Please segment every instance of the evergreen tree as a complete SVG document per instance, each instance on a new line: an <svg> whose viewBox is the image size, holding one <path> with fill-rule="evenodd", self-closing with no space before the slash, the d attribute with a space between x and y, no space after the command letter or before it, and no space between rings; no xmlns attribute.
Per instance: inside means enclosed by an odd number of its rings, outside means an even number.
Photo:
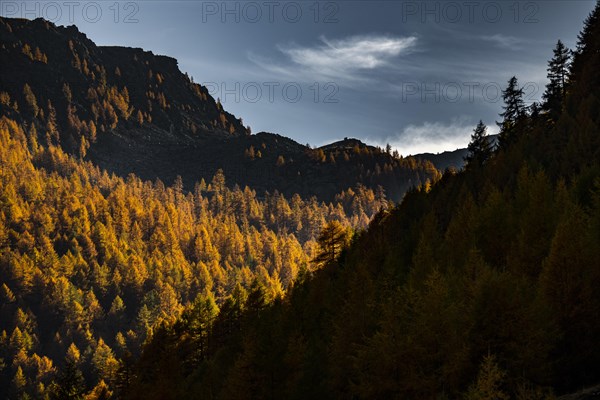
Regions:
<svg viewBox="0 0 600 400"><path fill-rule="evenodd" d="M583 30L579 33L577 47L576 51L576 55L580 55L582 53L594 42L598 43L597 33L600 26L600 1L597 1L594 9L586 19L584 22L584 26Z"/></svg>
<svg viewBox="0 0 600 400"><path fill-rule="evenodd" d="M487 126L480 120L471 137L471 141L468 146L468 154L464 159L467 163L467 167L474 166L474 165L481 166L489 159L492 154L492 146L490 142L489 137L487 134Z"/></svg>
<svg viewBox="0 0 600 400"><path fill-rule="evenodd" d="M592 94L597 96L596 88L600 85L600 78L597 72L600 67L600 1L597 1L596 6L584 22L584 27L578 36L578 40L576 49L573 55L572 65L569 77L569 86L576 86L568 91L578 92L578 98L580 99ZM573 100L578 102L578 99Z"/></svg>
<svg viewBox="0 0 600 400"><path fill-rule="evenodd" d="M469 388L466 397L467 400L500 400L509 399L509 397L502 389L502 384L505 377L506 373L498 367L495 357L492 355L487 355L482 362L477 380L475 384Z"/></svg>
<svg viewBox="0 0 600 400"><path fill-rule="evenodd" d="M550 113L550 118L555 121L560 114L562 104L565 94L571 58L571 51L559 40L554 50L554 55L548 64L548 76L549 82L546 87L543 97L545 101L544 110Z"/></svg>
<svg viewBox="0 0 600 400"><path fill-rule="evenodd" d="M23 94L26 101L34 118L38 116L39 110L39 109L36 98L31 88L28 84L25 84L23 90Z"/></svg>
<svg viewBox="0 0 600 400"><path fill-rule="evenodd" d="M19 365L12 381L12 391L16 398L23 398L27 395L24 393L27 383L27 381L22 369Z"/></svg>
<svg viewBox="0 0 600 400"><path fill-rule="evenodd" d="M211 293L204 295L199 295L191 307L184 312L181 319L188 324L187 328L189 329L190 335L194 343L193 355L191 356L194 362L198 362L203 360L207 357L209 350L209 342L210 330L219 310Z"/></svg>
<svg viewBox="0 0 600 400"><path fill-rule="evenodd" d="M65 365L61 371L58 380L51 389L52 398L58 400L81 400L84 398L85 382L83 375L76 363L72 359L67 359Z"/></svg>
<svg viewBox="0 0 600 400"><path fill-rule="evenodd" d="M509 81L506 89L502 93L504 103L503 110L504 110L500 115L503 119L503 121L497 123L500 128L499 141L499 148L506 149L509 145L515 141L515 137L516 131L515 127L520 120L526 115L526 108L523 99L523 89L519 88L517 79L514 75Z"/></svg>

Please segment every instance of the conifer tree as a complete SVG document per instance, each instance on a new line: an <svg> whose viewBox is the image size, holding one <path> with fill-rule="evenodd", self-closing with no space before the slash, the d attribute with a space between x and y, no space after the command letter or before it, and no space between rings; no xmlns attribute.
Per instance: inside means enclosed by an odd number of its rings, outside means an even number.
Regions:
<svg viewBox="0 0 600 400"><path fill-rule="evenodd" d="M562 104L565 94L571 58L571 51L559 40L554 50L554 55L548 64L548 76L549 82L546 87L543 97L545 101L544 107L545 111L549 112L551 119L556 120L560 112Z"/></svg>
<svg viewBox="0 0 600 400"><path fill-rule="evenodd" d="M470 387L465 398L468 400L501 400L510 398L503 391L501 386L505 377L506 373L498 367L495 357L492 355L486 355L483 360L476 383Z"/></svg>
<svg viewBox="0 0 600 400"><path fill-rule="evenodd" d="M594 42L598 43L597 32L600 27L600 1L597 1L594 9L586 19L584 22L584 27L578 36L578 40L576 52L576 55L580 55L582 53Z"/></svg>
<svg viewBox="0 0 600 400"><path fill-rule="evenodd" d="M59 140L59 134L57 124L57 116L56 111L49 99L47 103L48 114L46 124L46 130L47 142L50 143L55 142L53 143L58 144Z"/></svg>
<svg viewBox="0 0 600 400"><path fill-rule="evenodd" d="M51 398L58 400L79 400L84 398L85 382L83 375L75 361L71 358L67 358L65 366L62 369L57 382L52 388L51 393Z"/></svg>
<svg viewBox="0 0 600 400"><path fill-rule="evenodd" d="M27 384L27 381L22 369L19 365L12 381L12 388L14 395L18 398L28 398L23 396L25 388Z"/></svg>
<svg viewBox="0 0 600 400"><path fill-rule="evenodd" d="M320 250L314 261L318 265L323 265L335 261L341 252L343 248L347 243L348 232L342 225L340 222L334 220L328 223L323 229L318 238L318 242Z"/></svg>
<svg viewBox="0 0 600 400"><path fill-rule="evenodd" d="M26 102L29 106L31 110L31 112L34 118L38 116L39 110L39 109L36 98L31 88L28 84L25 84L23 90L23 94L25 98Z"/></svg>
<svg viewBox="0 0 600 400"><path fill-rule="evenodd" d="M502 93L504 103L503 110L504 110L500 115L503 119L503 121L497 123L500 128L499 142L499 146L501 149L505 149L515 141L515 125L526 115L526 110L523 99L524 92L522 88L519 88L517 79L514 75L509 81L506 89Z"/></svg>
<svg viewBox="0 0 600 400"><path fill-rule="evenodd" d="M569 77L569 86L575 85L576 88L571 89L574 93L576 90L578 99L584 98L588 95L597 93L595 90L600 83L600 78L597 72L600 67L600 1L597 1L595 8L585 20L583 29L578 36L578 42L573 57L571 69Z"/></svg>
<svg viewBox="0 0 600 400"><path fill-rule="evenodd" d="M464 159L467 163L467 167L476 165L481 166L488 160L492 153L492 146L490 142L489 137L487 134L487 126L480 120L471 137L471 141L468 146L468 154Z"/></svg>

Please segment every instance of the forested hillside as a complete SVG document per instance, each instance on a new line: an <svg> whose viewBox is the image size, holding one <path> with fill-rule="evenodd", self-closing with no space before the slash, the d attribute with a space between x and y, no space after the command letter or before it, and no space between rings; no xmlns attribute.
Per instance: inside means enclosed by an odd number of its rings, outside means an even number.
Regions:
<svg viewBox="0 0 600 400"><path fill-rule="evenodd" d="M58 146L39 146L35 128L25 133L15 122L3 117L0 121L0 384L2 396L13 398L72 398L67 392L89 392L92 388L114 390L122 358L138 355L140 346L160 323L175 321L190 304L206 301L222 305L231 293L241 293L257 285L268 290L263 294L270 300L281 297L297 276L317 267L311 263L319 247L316 241L326 221L337 221L343 231L364 227L376 212L388 206L385 196L360 186L339 194L335 203L320 203L314 198L304 200L297 195L288 200L278 192L259 196L251 189L227 188L224 175L219 171L209 183L199 182L192 192L184 192L180 181L171 187L143 181L132 175L124 180L66 154Z"/></svg>
<svg viewBox="0 0 600 400"><path fill-rule="evenodd" d="M443 398L486 399L545 399L599 383L600 372L600 182L600 2L586 21L573 57L560 41L548 66L548 82L543 103L526 107L517 78L511 79L505 91L498 150L492 149L483 123L474 130L466 171L446 174L438 184L411 191L397 208L379 213L366 232L355 234L351 245L337 253L342 240L335 227L328 227L318 258L326 261L325 269L299 276L285 298L270 301L269 289L258 284L248 292L237 292L219 307L206 298L187 309L177 322L159 327L145 347L139 363L125 369L121 396L132 399L218 398L229 399L308 399L325 398L420 399Z"/></svg>

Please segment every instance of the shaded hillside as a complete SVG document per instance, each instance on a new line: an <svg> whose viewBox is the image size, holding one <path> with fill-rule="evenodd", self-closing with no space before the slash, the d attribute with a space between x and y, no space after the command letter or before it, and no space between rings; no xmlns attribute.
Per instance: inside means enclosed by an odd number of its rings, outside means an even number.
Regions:
<svg viewBox="0 0 600 400"><path fill-rule="evenodd" d="M452 151L448 151L440 153L425 153L414 155L415 158L423 160L427 160L431 162L438 170L444 171L449 168L452 168L458 170L464 167L465 162L464 159L467 156L468 152L466 148L463 148Z"/></svg>
<svg viewBox="0 0 600 400"><path fill-rule="evenodd" d="M322 148L309 148L283 136L264 132L235 138L183 144L170 142L169 138L159 132L153 132L151 126L143 129L130 130L125 133L99 137L97 145L90 150L90 158L96 165L123 176L132 171L143 179L161 178L170 184L180 175L188 188L201 179L209 180L218 169L222 169L228 178L228 183L251 187L259 193L278 191L288 196L298 193L304 197L317 196L320 200L332 201L336 194L360 184L376 191L379 185L383 188L387 198L397 202L401 199L408 189L436 181L441 175L431 162L414 158L398 158L379 149L359 142L350 148L333 145Z"/></svg>
<svg viewBox="0 0 600 400"><path fill-rule="evenodd" d="M175 59L134 48L97 46L75 27L59 27L41 19L33 20L0 18L0 113L36 131L38 142L58 144L68 152L92 161L99 166L124 177L131 173L150 180L158 178L170 185L179 174L188 190L203 178L208 181L221 167L229 178L229 184L249 185L260 192L277 190L290 196L297 192L305 197L315 195L324 200L332 200L336 193L362 184L375 190L381 185L392 200L399 201L408 188L436 180L439 174L429 162L397 158L361 144L353 149L319 151L274 134L250 135L241 120L228 113L209 94L206 88L194 83L179 70Z"/></svg>
<svg viewBox="0 0 600 400"><path fill-rule="evenodd" d="M412 157L422 160L430 161L439 171L446 171L449 167L458 170L464 167L465 163L465 158L468 154L467 148L461 148L453 151L447 151L435 154L433 153L424 153L413 155ZM494 147L497 143L497 135L489 135L490 142Z"/></svg>
<svg viewBox="0 0 600 400"><path fill-rule="evenodd" d="M285 298L268 303L257 286L244 298L231 297L228 306L206 318L197 305L189 308L189 317L159 329L145 348L140 361L128 373L124 397L134 399L220 398L227 399L259 398L418 399L452 398L463 399L545 399L597 385L600 380L600 291L600 1L585 23L571 66L562 61L569 73L566 81L551 76L543 104L525 108L516 78L511 79L503 94L505 105L498 149L492 152L484 139L481 146L472 146L474 156L464 171L446 174L431 190L412 190L397 208L381 212L364 233L356 235L342 253L334 251L340 243L335 224L328 225L320 239L320 256L329 260L325 269L299 277L293 289ZM593 389L582 392L583 396L597 396Z"/></svg>

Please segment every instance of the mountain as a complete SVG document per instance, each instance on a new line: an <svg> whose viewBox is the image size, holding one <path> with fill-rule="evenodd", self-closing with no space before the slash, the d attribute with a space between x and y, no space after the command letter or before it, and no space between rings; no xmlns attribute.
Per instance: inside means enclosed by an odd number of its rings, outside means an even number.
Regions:
<svg viewBox="0 0 600 400"><path fill-rule="evenodd" d="M493 153L485 146L479 149L484 157L460 171L449 172L432 187L412 190L396 208L379 212L366 231L356 234L349 244L336 222L327 224L320 239L317 260L326 260L323 269L300 275L283 299L271 297L258 283L247 292L233 294L223 306L208 313L206 300L190 307L185 317L159 328L132 368L123 368L129 378L122 394L129 399L221 398L360 399L519 399L596 398L600 374L600 189L600 0L586 21L565 83L549 82L546 97L557 96L559 101L547 102L514 115L504 114L499 146ZM507 107L523 101L518 89L505 101Z"/></svg>
<svg viewBox="0 0 600 400"><path fill-rule="evenodd" d="M70 150L78 150L81 135L92 141L95 135L88 126L81 126L82 122L93 121L98 135L109 132L122 132L141 127L152 127L157 141L164 140L175 143L188 143L214 136L221 137L247 135L247 130L238 119L228 113L210 96L205 88L195 84L179 70L175 58L157 55L138 48L98 47L74 26L60 27L42 19L31 20L0 18L0 27L2 60L0 84L4 91L23 106L19 111L4 105L10 116L19 116L18 120L26 121L31 118L47 120L49 100L56 113L56 126L67 133L59 140ZM28 106L23 92L25 84L29 85L36 99L37 107Z"/></svg>
<svg viewBox="0 0 600 400"><path fill-rule="evenodd" d="M449 168L453 168L458 170L464 167L465 163L465 158L468 154L467 148L462 148L452 151L447 151L440 153L422 153L411 156L413 157L422 160L430 161L438 170L445 171ZM496 146L498 141L498 135L490 135L489 138L493 146Z"/></svg>
<svg viewBox="0 0 600 400"><path fill-rule="evenodd" d="M65 151L91 161L97 166L124 177L131 173L148 180L160 179L169 185L181 175L185 189L192 190L197 182L210 180L219 169L223 169L229 185L249 186L260 193L278 191L290 197L297 192L304 197L316 196L321 200L329 201L342 191L362 185L375 190L381 185L390 199L398 202L409 188L437 180L440 174L429 161L410 158L400 158L358 142L333 144L320 149L312 149L282 136L264 132L252 136L240 119L225 111L219 102L212 98L205 87L197 84L179 70L176 59L135 48L97 46L74 26L59 27L42 19L33 20L0 18L0 55L3 61L0 65L0 114L35 129L39 142L59 144Z"/></svg>
<svg viewBox="0 0 600 400"><path fill-rule="evenodd" d="M465 162L464 159L467 156L468 152L466 148L463 148L452 151L447 151L440 153L422 153L412 156L418 159L430 161L438 170L443 171L449 168L453 168L459 170L464 167Z"/></svg>

